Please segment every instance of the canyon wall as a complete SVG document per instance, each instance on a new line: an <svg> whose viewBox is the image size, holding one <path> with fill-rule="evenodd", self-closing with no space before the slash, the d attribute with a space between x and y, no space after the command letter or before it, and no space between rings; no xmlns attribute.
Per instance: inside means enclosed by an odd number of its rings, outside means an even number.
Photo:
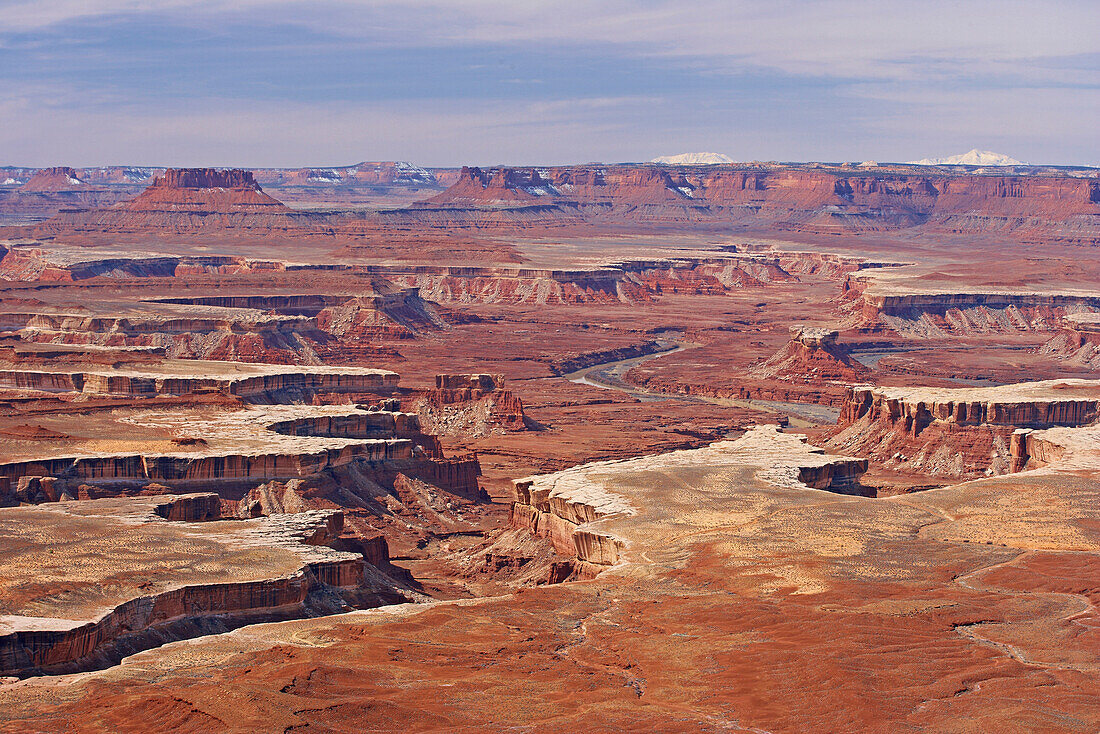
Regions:
<svg viewBox="0 0 1100 734"><path fill-rule="evenodd" d="M97 619L89 621L16 616L0 617L0 675L17 676L65 673L105 667L134 652L177 639L221 632L246 624L287 619L337 611L344 605L342 594L359 605L372 606L406 600L393 588L362 588L367 576L362 556L325 547L337 541L344 520L338 511L310 511L255 520L240 528L240 533L258 543L284 548L301 558L301 569L289 575L236 580L223 583L204 583L171 587L148 596L138 596L124 602ZM175 512L172 508L194 509L209 504L201 500L214 496L193 495L149 502L122 509L132 521L155 522L151 514L147 519L140 515L146 510L171 520L190 519L191 511Z"/></svg>
<svg viewBox="0 0 1100 734"><path fill-rule="evenodd" d="M887 467L937 476L966 477L1001 474L1019 469L1028 459L1018 436L1018 430L1056 426L1084 427L1100 421L1100 390L1094 380L1064 380L980 388L939 389L854 387L847 393L836 428L828 436L825 445L831 449L855 452L873 457Z"/></svg>

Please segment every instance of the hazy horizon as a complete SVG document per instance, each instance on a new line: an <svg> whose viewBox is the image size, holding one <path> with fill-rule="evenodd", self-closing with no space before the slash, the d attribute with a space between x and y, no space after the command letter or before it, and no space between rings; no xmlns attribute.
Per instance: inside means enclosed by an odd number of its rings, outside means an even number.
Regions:
<svg viewBox="0 0 1100 734"><path fill-rule="evenodd" d="M0 0L0 165L104 165L285 167L350 165L360 161L403 160L429 167L641 162L663 155L710 150L743 161L909 161L983 148L1036 164L1098 165L1094 126L1100 105L1100 5L1084 1L933 3L779 2L764 8L754 3L703 1L684 8L676 3L620 0L605 3L424 0L418 3L275 0L105 0L101 2Z"/></svg>

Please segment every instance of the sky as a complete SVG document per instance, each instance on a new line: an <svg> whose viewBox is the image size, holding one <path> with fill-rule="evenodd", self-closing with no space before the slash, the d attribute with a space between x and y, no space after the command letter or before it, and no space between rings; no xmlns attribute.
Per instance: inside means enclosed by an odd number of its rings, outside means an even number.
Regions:
<svg viewBox="0 0 1100 734"><path fill-rule="evenodd" d="M988 148L1031 163L1100 165L1100 2L1096 0L900 0L647 0L0 0L0 165L137 165L281 167L343 165L365 160L405 160L428 166L646 161L660 155L709 150L740 160L903 161Z"/></svg>

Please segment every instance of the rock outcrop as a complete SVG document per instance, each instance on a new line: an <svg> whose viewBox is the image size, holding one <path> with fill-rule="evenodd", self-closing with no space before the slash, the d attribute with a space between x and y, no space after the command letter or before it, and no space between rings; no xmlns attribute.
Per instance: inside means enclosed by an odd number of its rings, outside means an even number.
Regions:
<svg viewBox="0 0 1100 734"><path fill-rule="evenodd" d="M909 338L923 338L984 333L1008 333L1024 331L1054 331L1069 314L1100 312L1100 293L985 291L950 290L938 291L921 291L904 287L874 286L862 294L862 318L865 328L872 330L889 329Z"/></svg>
<svg viewBox="0 0 1100 734"><path fill-rule="evenodd" d="M1094 245L1100 242L1100 182L1075 171L932 171L915 166L849 168L817 164L699 165L594 165L535 168L462 168L447 189L408 207L336 215L293 212L261 192L251 171L218 172L211 169L170 169L137 199L105 209L78 212L65 210L29 231L36 238L90 239L170 232L178 236L223 231L238 235L352 236L413 229L512 230L551 226L592 226L643 229L689 226L716 230L783 230L816 234L853 234L903 230L926 231L939 235L993 233L1025 240ZM259 177L294 198L309 202L309 189L341 190L361 180L361 185L436 193L442 179L420 168L378 166L257 172Z"/></svg>
<svg viewBox="0 0 1100 734"><path fill-rule="evenodd" d="M1066 366L1095 371L1100 371L1100 313L1092 312L1079 312L1067 314L1063 317L1061 325L1050 339L1040 347L1039 352L1054 358Z"/></svg>
<svg viewBox="0 0 1100 734"><path fill-rule="evenodd" d="M80 179L76 171L70 167L52 167L38 170L21 188L22 193L54 191L65 191L87 186L86 182Z"/></svg>
<svg viewBox="0 0 1100 734"><path fill-rule="evenodd" d="M1086 426L1100 420L1100 382L1091 380L1059 380L984 388L960 388L956 389L857 387L849 391L837 425L825 445L833 449L863 453L891 467L938 476L974 476L1006 473L1026 463L1026 453L1013 437L1016 430L1060 426Z"/></svg>
<svg viewBox="0 0 1100 734"><path fill-rule="evenodd" d="M504 388L504 376L497 374L444 374L436 376L436 387L423 395L416 404L421 423L428 432L437 435L464 436L478 437L497 432L511 432L527 430L527 421L520 398Z"/></svg>
<svg viewBox="0 0 1100 734"><path fill-rule="evenodd" d="M208 169L168 169L135 199L102 209L62 211L55 217L32 227L29 234L39 239L49 239L61 235L93 238L111 235L143 235L152 237L232 231L242 235L251 232L271 233L299 227L304 219L279 201L264 193L249 171Z"/></svg>
<svg viewBox="0 0 1100 734"><path fill-rule="evenodd" d="M754 479L779 490L815 489L850 495L865 494L858 480L868 469L868 460L827 454L822 450L807 445L802 437L778 432L777 426L757 426L737 440L720 441L700 449L619 461L594 462L551 474L524 478L514 481L515 499L511 516L512 525L548 539L557 553L574 560L574 575L580 578L591 578L621 562L628 547L617 528L631 528L630 519L640 515L628 498L609 490L618 476L642 473L655 479L666 470L695 464L709 467L736 467L750 472ZM655 507L646 512L660 512Z"/></svg>
<svg viewBox="0 0 1100 734"><path fill-rule="evenodd" d="M205 375L202 369L174 369L168 366L142 370L135 368L104 371L57 372L25 370L0 370L0 388L54 392L74 392L89 395L117 395L135 397L178 396L204 392L217 392L259 402L268 402L282 394L299 395L312 392L339 393L387 393L396 388L399 379L395 373L365 368L299 366L291 368L272 365L235 364L232 372L219 374L219 363L202 363L211 370ZM188 363L176 363L182 367Z"/></svg>
<svg viewBox="0 0 1100 734"><path fill-rule="evenodd" d="M313 511L234 522L216 521L217 495L188 495L179 497L132 498L59 505L43 508L10 508L0 511L0 534L18 533L18 522L36 522L43 533L36 541L46 547L69 536L77 551L85 544L125 544L131 538L149 546L131 548L125 568L93 562L84 564L65 594L52 595L35 581L35 570L25 565L21 551L0 551L6 584L0 596L0 675L23 676L89 670L115 663L124 656L172 640L223 631L254 622L288 619L408 600L408 595L375 571L369 571L361 555L327 548L340 536L343 518L339 511ZM211 558L209 570L177 566L174 553L188 550ZM207 520L198 531L182 521ZM193 563L185 551L182 563ZM238 563L243 553L251 563Z"/></svg>
<svg viewBox="0 0 1100 734"><path fill-rule="evenodd" d="M868 372L867 368L850 357L847 349L838 343L838 331L821 327L791 326L791 341L774 355L751 371L752 376L807 383L838 382L857 382Z"/></svg>

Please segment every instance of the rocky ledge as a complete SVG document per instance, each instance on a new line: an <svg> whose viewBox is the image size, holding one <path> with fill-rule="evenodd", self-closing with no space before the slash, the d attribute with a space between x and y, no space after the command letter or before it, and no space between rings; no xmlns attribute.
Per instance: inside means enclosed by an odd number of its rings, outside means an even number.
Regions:
<svg viewBox="0 0 1100 734"><path fill-rule="evenodd" d="M86 497L90 486L103 493L129 493L152 481L162 485L216 489L236 497L242 488L224 483L252 485L276 479L298 479L362 460L375 467L420 475L426 473L447 486L452 472L464 491L469 480L464 469L477 469L476 459L444 459L438 440L421 432L418 416L393 410L347 405L262 405L240 410L216 411L204 416L170 410L149 410L123 419L130 424L177 434L181 450L170 453L77 453L55 456L48 455L0 464L0 476L10 484L6 492L0 494L0 502L43 502Z"/></svg>
<svg viewBox="0 0 1100 734"><path fill-rule="evenodd" d="M143 497L0 509L0 655L0 676L21 676L89 670L118 662L123 656L176 639L225 631L247 623L294 618L408 600L408 596L356 554L327 548L342 531L342 512L326 510L240 521L176 522L169 519L206 520L218 500L216 494L178 497Z"/></svg>
<svg viewBox="0 0 1100 734"><path fill-rule="evenodd" d="M393 391L399 379L396 373L376 369L343 367L286 366L221 362L178 361L147 369L124 369L76 371L0 370L0 388L57 392L74 392L96 395L118 395L138 397L175 396L198 392L218 392L247 399L269 398L281 392L296 391L352 392Z"/></svg>
<svg viewBox="0 0 1100 734"><path fill-rule="evenodd" d="M870 456L888 467L932 475L959 477L1002 474L1021 469L1029 452L1014 434L1014 430L1088 426L1100 419L1100 380L1064 379L979 388L929 388L856 386L848 391L838 422L825 445L834 450L851 451Z"/></svg>
<svg viewBox="0 0 1100 734"><path fill-rule="evenodd" d="M588 579L621 562L630 541L632 523L613 522L620 519L638 517L638 523L644 525L663 513L658 502L654 504L655 487L640 492L637 498L622 493L631 486L630 477L689 471L694 466L743 472L757 482L777 490L821 490L843 494L863 494L858 478L869 468L865 459L827 454L823 450L807 445L802 436L782 433L777 426L756 426L737 440L720 441L703 448L619 461L596 462L550 474L515 480L516 500L512 507L511 524L548 539L558 553L574 559L575 577Z"/></svg>
<svg viewBox="0 0 1100 734"><path fill-rule="evenodd" d="M850 424L865 417L901 422L905 430L917 434L934 421L945 421L963 425L978 425L984 423L1018 427L1081 426L1100 419L1100 380L1061 379L991 387L967 388L925 388L857 386L851 389L842 410L840 422Z"/></svg>

